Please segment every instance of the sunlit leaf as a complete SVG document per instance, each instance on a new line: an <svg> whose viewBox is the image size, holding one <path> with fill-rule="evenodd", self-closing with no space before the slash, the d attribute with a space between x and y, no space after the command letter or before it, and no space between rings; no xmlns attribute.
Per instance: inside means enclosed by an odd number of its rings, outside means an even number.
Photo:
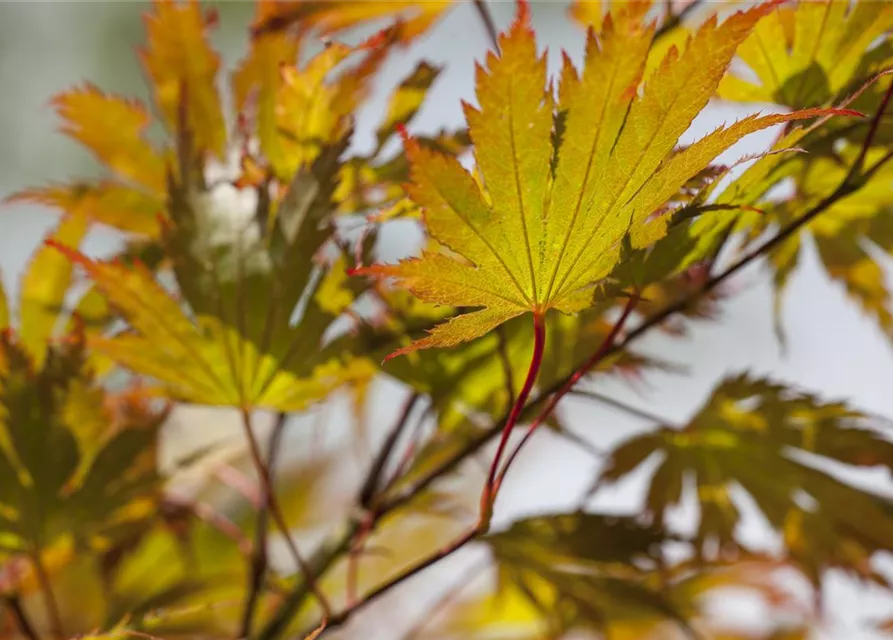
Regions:
<svg viewBox="0 0 893 640"><path fill-rule="evenodd" d="M148 193L111 180L65 184L30 189L17 193L12 201L36 203L60 209L70 215L125 231L152 237L159 236L159 217L166 209L161 193Z"/></svg>
<svg viewBox="0 0 893 640"><path fill-rule="evenodd" d="M431 236L465 260L439 252L424 252L421 258L361 269L362 273L393 278L424 300L447 305L481 307L435 328L429 336L395 353L436 346L452 346L485 334L511 318L529 312L541 315L551 308L570 313L586 307L593 295L591 285L608 275L619 259L620 240L630 231L634 246L647 247L665 233L661 220L649 222L652 213L719 154L747 133L792 119L817 117L821 111L798 112L781 116L751 117L717 131L673 156L677 140L712 96L738 44L771 8L768 4L732 16L720 26L712 18L691 38L683 54L672 48L639 96L637 90L654 29L640 24L648 4L638 3L638 12L615 22L607 17L599 40L591 35L581 78L566 59L557 109L563 120L560 138L553 144L553 100L546 90L546 60L537 56L534 36L524 4L510 31L500 38L500 55L490 54L477 82L478 109L468 106L466 114L486 195L455 159L429 152L410 139L404 144L413 169L409 196L425 209L426 229Z"/></svg>
<svg viewBox="0 0 893 640"><path fill-rule="evenodd" d="M719 96L732 100L755 102L772 102L796 108L826 104L852 85L854 75L867 52L881 35L893 26L893 7L887 3L870 0L850 4L833 0L799 1L793 6L780 7L765 18L739 48L738 55L757 78L757 83L752 83L745 74L730 73L719 86Z"/></svg>
<svg viewBox="0 0 893 640"><path fill-rule="evenodd" d="M147 45L139 54L154 88L156 102L169 128L176 131L184 125L194 138L198 149L207 151L219 157L223 155L227 139L224 118L216 86L216 78L220 63L219 56L210 47L206 32L216 21L216 14L203 15L201 6L197 0L192 0L182 3L171 0L156 0L150 13L146 13ZM185 113L185 120L181 123L181 108Z"/></svg>
<svg viewBox="0 0 893 640"><path fill-rule="evenodd" d="M875 550L888 548L883 532L893 528L889 501L853 488L808 464L807 454L854 466L888 465L893 457L893 445L867 424L865 418L841 404L824 403L812 396L763 380L740 376L724 380L692 420L682 429L666 425L623 442L608 456L600 483L616 482L657 454L661 456L647 492L645 511L658 523L664 520L669 508L679 504L688 493L686 478L694 479L699 510L697 540L702 552L708 555L738 550L737 529L741 518L738 490L748 492L771 525L786 533L791 555L817 579L825 566L837 564L862 573L867 567L861 563ZM824 532L821 544L817 537L810 551L803 550L806 539L794 534L805 519L812 519L822 512ZM850 545L861 550L847 562L842 551Z"/></svg>
<svg viewBox="0 0 893 640"><path fill-rule="evenodd" d="M19 312L20 323L19 332L22 342L39 366L42 361L49 340L59 327L63 301L71 283L72 273L72 266L68 260L50 247L41 247L34 255L21 281ZM70 216L63 219L49 238L67 245L77 247L87 231L87 224L84 218L77 216Z"/></svg>

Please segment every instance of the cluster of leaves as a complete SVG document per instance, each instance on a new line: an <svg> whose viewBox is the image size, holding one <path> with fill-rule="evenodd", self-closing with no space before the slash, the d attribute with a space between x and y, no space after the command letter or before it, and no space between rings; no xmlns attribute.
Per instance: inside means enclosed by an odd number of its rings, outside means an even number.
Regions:
<svg viewBox="0 0 893 640"><path fill-rule="evenodd" d="M750 589L794 625L766 632L804 638L819 617L778 586L777 573L798 573L818 594L832 569L893 588L872 563L875 553L893 550L893 503L842 481L829 467L892 468L893 452L880 420L774 382L743 375L724 380L687 425L658 424L607 452L593 493L657 459L640 514L618 517L584 510L525 519L491 534L488 511L514 454L493 461L478 524L443 551L443 524L419 516L463 514L464 493L438 484L498 434L526 422L580 442L553 406L585 374L639 377L679 366L635 349L631 342L651 328L680 331L684 318L712 318L720 305L722 281L758 257L767 256L779 294L811 237L829 274L889 333L893 322L878 254L890 251L891 135L888 119L893 11L886 2L771 2L717 16L717 5L658 8L649 0L573 3L570 14L588 29L580 68L565 54L557 79L549 78L525 2L476 73L477 106L464 105L468 129L407 134L442 68L422 61L393 89L369 152L354 150L354 123L387 59L422 37L453 5L448 2L258 1L247 55L229 77L230 106L221 99L219 58L208 38L219 17L197 3L158 0L146 17L147 43L138 53L155 100L151 107L86 84L54 99L63 130L104 164L105 178L25 189L12 200L54 206L63 217L22 278L17 321L0 304L0 589L7 605L2 623L25 638L104 629L114 638L135 634L273 638L306 630L314 638L345 622L369 602L470 541L489 548L495 587L460 600L424 632L441 637L562 637L578 632L618 637L753 637L710 614L710 599L728 588ZM316 449L273 470L286 418L347 389L361 414L371 383L386 376L407 388L410 400L369 466L356 502L340 503L326 484L353 478L346 448ZM157 459L159 430L174 403L229 408L240 416L248 447L211 448L163 469ZM679 141L713 98L784 107L776 113L748 115L685 145ZM375 239L398 218L420 221L428 239L420 257L380 264ZM772 127L782 128L769 153L749 157L745 170L715 161L746 135ZM739 528L750 506L782 539L775 553L749 548ZM124 249L97 260L77 248L92 224L121 231ZM287 532L334 524L342 515L347 523L305 560ZM271 521L282 530L298 570L293 576L268 560ZM694 531L674 530L668 514L684 502L698 505ZM261 410L277 415L268 452L262 451L253 417ZM331 39L375 23L387 27L354 45ZM388 559L364 557L366 541L402 551ZM640 325L623 334L631 315Z"/></svg>

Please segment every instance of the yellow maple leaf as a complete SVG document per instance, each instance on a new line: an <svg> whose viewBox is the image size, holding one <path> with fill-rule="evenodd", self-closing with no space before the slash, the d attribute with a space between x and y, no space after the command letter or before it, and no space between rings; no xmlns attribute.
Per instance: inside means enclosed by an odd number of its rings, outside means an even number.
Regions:
<svg viewBox="0 0 893 640"><path fill-rule="evenodd" d="M756 78L756 84L742 73L730 73L723 81L718 90L720 96L730 100L752 102L773 102L794 107L820 105L847 89L866 55L879 38L893 26L893 4L873 1L850 3L834 0L800 1L793 7L783 7L773 12L756 27L739 49L738 55Z"/></svg>
<svg viewBox="0 0 893 640"><path fill-rule="evenodd" d="M107 167L123 178L134 182L153 192L163 191L165 186L165 163L163 158L143 136L151 120L150 114L139 101L106 94L92 84L86 86L59 94L51 101L59 116L63 118L62 132L72 137L94 153Z"/></svg>
<svg viewBox="0 0 893 640"><path fill-rule="evenodd" d="M198 0L180 3L169 0L156 0L153 5L154 11L145 16L148 46L139 53L155 91L155 98L167 124L173 129L179 129L181 124L187 126L200 150L207 150L219 157L223 154L226 143L225 121L216 86L216 77L220 64L220 57L209 45L205 31L217 21L214 13L203 15ZM179 123L182 108L185 112L185 123Z"/></svg>
<svg viewBox="0 0 893 640"><path fill-rule="evenodd" d="M90 84L57 94L51 102L62 121L61 131L77 141L96 156L114 176L109 178L51 185L23 190L8 198L6 202L29 202L60 209L70 216L84 217L91 221L109 225L125 231L152 236L159 235L158 216L165 208L167 160L164 153L154 147L144 136L152 118L145 106L138 101L104 92Z"/></svg>
<svg viewBox="0 0 893 640"><path fill-rule="evenodd" d="M451 252L429 252L395 265L372 265L357 272L392 278L425 301L454 306L483 307L433 328L429 336L392 355L421 348L450 346L478 337L513 317L530 311L539 319L551 308L570 314L591 304L594 284L608 275L619 261L621 240L629 233L633 247L646 247L665 234L666 218L650 219L678 189L746 134L786 121L816 117L829 112L820 110L747 118L719 129L685 149L674 153L674 146L714 93L736 49L760 18L772 10L772 2L734 14L720 25L712 17L689 39L683 52L672 46L651 78L639 89L654 34L654 25L643 24L650 2L628 2L617 20L607 15L598 36L590 32L582 75L565 56L557 104L547 84L545 57L539 57L526 3L521 5L512 27L500 37L500 54L490 53L477 74L478 107L465 106L480 182L453 158L438 154L407 138L404 144L412 169L409 197L424 210L426 231Z"/></svg>

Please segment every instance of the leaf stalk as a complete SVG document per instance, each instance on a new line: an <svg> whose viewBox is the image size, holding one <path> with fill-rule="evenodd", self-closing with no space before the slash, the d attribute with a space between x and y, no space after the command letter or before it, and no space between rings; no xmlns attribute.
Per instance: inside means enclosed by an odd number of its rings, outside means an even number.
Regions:
<svg viewBox="0 0 893 640"><path fill-rule="evenodd" d="M499 443L488 473L488 477L481 496L480 511L480 517L485 531L489 529L489 524L491 519L496 490L498 469L512 432L525 406L533 387L542 362L545 349L546 330L545 325L545 317L543 313L534 313L534 342L532 355L526 378L503 427Z"/></svg>

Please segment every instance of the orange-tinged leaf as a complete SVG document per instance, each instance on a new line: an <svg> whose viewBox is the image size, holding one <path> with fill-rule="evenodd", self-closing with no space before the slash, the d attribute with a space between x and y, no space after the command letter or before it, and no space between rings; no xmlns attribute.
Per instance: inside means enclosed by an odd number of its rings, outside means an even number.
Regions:
<svg viewBox="0 0 893 640"><path fill-rule="evenodd" d="M303 32L313 31L322 36L330 36L370 21L394 17L398 21L400 41L407 43L430 28L452 4L451 0L367 0L360 2L349 0L297 0L285 1L263 0L258 4L258 14L252 27L255 34L285 30L295 26Z"/></svg>
<svg viewBox="0 0 893 640"><path fill-rule="evenodd" d="M144 235L155 238L160 235L159 216L166 208L163 196L145 192L111 180L104 181L54 185L26 190L15 194L9 201L14 202L28 202L58 208L72 216L78 216L94 222L111 226L122 231Z"/></svg>
<svg viewBox="0 0 893 640"><path fill-rule="evenodd" d="M323 147L342 138L349 127L349 118L370 88L370 81L391 41L376 36L354 48L340 43L332 43L311 59L301 69L291 64L281 67L281 79L275 105L275 132L278 137L276 153L271 159L276 175L289 181L298 169L308 165L316 159ZM354 67L335 74L334 70L349 57L361 51L367 54Z"/></svg>
<svg viewBox="0 0 893 640"><path fill-rule="evenodd" d="M283 161L277 130L276 110L277 98L282 82L281 64L293 65L297 59L299 47L297 39L284 32L264 33L253 39L251 45L251 50L232 77L232 83L236 110L242 114L251 103L255 127L261 149L272 166L281 166Z"/></svg>
<svg viewBox="0 0 893 640"><path fill-rule="evenodd" d="M135 182L154 192L163 192L165 185L165 163L161 156L144 137L145 131L150 122L150 115L139 101L106 94L90 83L83 87L57 95L52 102L63 121L62 131L90 149L103 163L120 176Z"/></svg>
<svg viewBox="0 0 893 640"><path fill-rule="evenodd" d="M405 350L450 345L479 336L507 319L528 311L540 315L553 308L569 314L590 305L595 283L606 277L619 262L621 240L630 231L634 247L648 246L666 233L661 223L649 224L650 216L723 151L746 134L784 121L838 113L818 110L762 118L752 117L717 131L683 152L672 153L680 138L713 95L737 47L757 21L774 7L774 2L734 14L720 25L711 18L691 37L682 53L673 46L642 90L638 88L653 36L653 27L642 25L650 3L631 1L617 17L607 16L599 36L590 35L582 75L565 59L557 106L546 83L545 59L538 57L528 9L523 3L510 30L500 38L500 54L491 53L477 75L478 109L466 105L465 111L475 149L475 178L453 158L435 153L408 139L404 145L411 168L410 198L423 209L427 233L453 253L429 253L397 264L360 269L359 273L393 277L426 302L487 309L455 318Z"/></svg>
<svg viewBox="0 0 893 640"><path fill-rule="evenodd" d="M346 45L334 43L312 58L302 70L292 66L281 67L282 83L277 97L276 112L277 130L282 132L281 139L284 154L282 166L273 165L279 175L291 176L300 166L308 164L316 157L324 143L340 136L344 123L344 116L353 109L354 104L338 104L334 101L337 94L337 86L326 81L331 71L352 53L352 49Z"/></svg>
<svg viewBox="0 0 893 640"><path fill-rule="evenodd" d="M212 21L204 17L197 0L181 3L170 0L155 0L152 12L145 16L148 39L148 46L141 51L141 59L154 86L156 102L168 126L174 129L178 127L178 115L182 103L185 107L185 124L193 136L198 149L222 156L226 143L226 132L223 114L216 86L216 77L220 64L219 56L209 46L206 31Z"/></svg>
<svg viewBox="0 0 893 640"><path fill-rule="evenodd" d="M69 260L50 247L42 246L37 250L21 280L21 287L19 313L20 324L18 333L19 338L31 357L38 366L42 363L48 348L47 342L54 334L59 325L62 306L72 278L72 266ZM49 236L51 241L60 242L70 246L78 246L87 232L87 221L81 216L67 216Z"/></svg>

